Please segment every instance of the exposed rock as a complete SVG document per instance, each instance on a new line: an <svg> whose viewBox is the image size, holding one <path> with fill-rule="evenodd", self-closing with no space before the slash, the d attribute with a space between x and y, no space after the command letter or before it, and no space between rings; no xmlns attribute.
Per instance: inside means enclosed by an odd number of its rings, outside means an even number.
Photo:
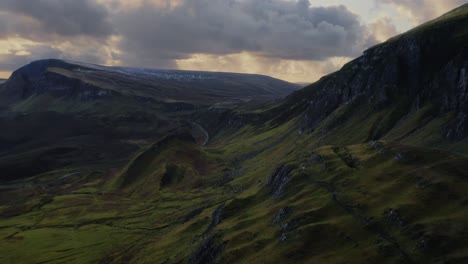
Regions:
<svg viewBox="0 0 468 264"><path fill-rule="evenodd" d="M280 196L284 191L288 182L289 182L291 169L284 165L283 165L279 167L278 167L268 179L266 184L269 190L269 193L274 196Z"/></svg>
<svg viewBox="0 0 468 264"><path fill-rule="evenodd" d="M459 113L455 120L448 126L446 134L446 138L452 140L460 140L464 138L468 133L468 125L467 114L462 112L463 113Z"/></svg>
<svg viewBox="0 0 468 264"><path fill-rule="evenodd" d="M275 217L274 216L273 222L274 224L278 224L286 218L286 216L290 213L290 209L287 207L285 207L280 209Z"/></svg>
<svg viewBox="0 0 468 264"><path fill-rule="evenodd" d="M211 231L218 225L222 222L223 218L224 209L225 205L223 204L215 209L212 214L210 224L207 229L202 236L202 239L197 249L193 252L189 262L194 264L198 263L203 264L208 263L215 263L215 261L222 249L222 245L216 242L214 235L210 235ZM198 214L201 212L195 211L190 214Z"/></svg>
<svg viewBox="0 0 468 264"><path fill-rule="evenodd" d="M387 151L384 145L379 141L371 141L369 144L371 147L377 151L382 154L385 154Z"/></svg>
<svg viewBox="0 0 468 264"><path fill-rule="evenodd" d="M280 231L285 232L287 232L290 228L290 224L291 223L287 222L283 224L282 224L280 228Z"/></svg>
<svg viewBox="0 0 468 264"><path fill-rule="evenodd" d="M216 259L219 255L222 250L222 245L218 244L213 236L209 236L211 237L206 237L202 239L199 245L196 249L192 254L189 260L189 264L208 264L215 263Z"/></svg>
<svg viewBox="0 0 468 264"><path fill-rule="evenodd" d="M411 112L430 104L436 107L436 113L442 114L453 112L456 119L450 124L446 133L448 138L458 140L465 138L468 132L466 118L468 106L467 102L468 64L468 48L465 41L452 42L449 49L445 40L454 38L454 32L463 32L466 26L462 23L455 24L442 28L429 28L425 31L417 31L397 37L392 40L370 48L360 57L347 64L339 71L324 77L317 82L288 96L285 104L274 113L281 116L276 119L281 120L294 117L302 113L302 119L300 125L300 131L314 131L318 128L326 128L321 135L325 135L332 126L328 128L328 123L344 123L351 115L345 114L356 109L362 109L370 105L374 111L366 108L368 113L398 105L399 111L376 133L371 135L371 139L380 139L394 127L399 120ZM342 113L337 114L338 110L360 98L364 98L366 102L348 108ZM403 107L399 106L403 97L410 101ZM323 121L328 120L324 127ZM431 34L435 29L437 33Z"/></svg>
<svg viewBox="0 0 468 264"><path fill-rule="evenodd" d="M287 239L287 235L284 233L282 233L280 237L280 241L285 241Z"/></svg>
<svg viewBox="0 0 468 264"><path fill-rule="evenodd" d="M394 157L394 160L402 162L409 161L411 159L411 155L410 155L406 153L396 153Z"/></svg>
<svg viewBox="0 0 468 264"><path fill-rule="evenodd" d="M292 234L299 226L301 221L305 220L303 219L294 219L280 225L280 241L284 241L288 238L288 234Z"/></svg>
<svg viewBox="0 0 468 264"><path fill-rule="evenodd" d="M384 215L389 223L399 225L397 226L403 227L406 225L406 221L404 221L398 209L395 209L389 208L384 211Z"/></svg>
<svg viewBox="0 0 468 264"><path fill-rule="evenodd" d="M222 222L223 218L224 206L225 208L224 204L222 205L221 205L214 210L211 217L211 222L205 233L207 233L211 231L211 230Z"/></svg>

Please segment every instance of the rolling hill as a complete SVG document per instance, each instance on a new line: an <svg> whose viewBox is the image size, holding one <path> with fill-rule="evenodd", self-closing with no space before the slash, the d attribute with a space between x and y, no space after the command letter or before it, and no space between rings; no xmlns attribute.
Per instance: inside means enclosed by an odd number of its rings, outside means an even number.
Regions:
<svg viewBox="0 0 468 264"><path fill-rule="evenodd" d="M115 68L52 60L35 62L20 69L0 88L2 101L0 145L0 263L405 263L466 263L468 259L468 90L468 30L468 4L441 17L369 49L339 70L306 87L295 91L295 86L259 76Z"/></svg>

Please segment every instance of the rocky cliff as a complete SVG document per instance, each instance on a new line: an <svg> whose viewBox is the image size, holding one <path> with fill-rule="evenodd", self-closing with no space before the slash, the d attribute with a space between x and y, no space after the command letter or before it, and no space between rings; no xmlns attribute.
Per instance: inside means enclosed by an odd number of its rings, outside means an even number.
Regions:
<svg viewBox="0 0 468 264"><path fill-rule="evenodd" d="M468 21L468 6L465 5L438 19L430 22L365 51L363 55L347 64L339 71L324 77L317 82L288 96L283 104L270 112L272 118L279 122L291 119L298 115L302 115L300 125L302 130L312 132L323 128L323 122L331 116L337 114L337 110L347 106L347 116L340 113L340 123L346 122L354 113L363 112L367 115L390 109L398 105L399 112L383 130L367 139L377 139L383 137L394 128L397 123L406 117L429 105L434 108L431 117L436 118L449 113L453 114L442 133L449 140L459 140L468 136L468 93L467 89L468 75L468 33L467 29Z"/></svg>

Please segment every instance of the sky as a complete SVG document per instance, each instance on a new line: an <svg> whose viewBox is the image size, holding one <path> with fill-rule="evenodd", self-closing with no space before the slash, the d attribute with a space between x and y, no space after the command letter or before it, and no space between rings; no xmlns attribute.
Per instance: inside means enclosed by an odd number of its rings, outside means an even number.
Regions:
<svg viewBox="0 0 468 264"><path fill-rule="evenodd" d="M218 71L263 74L293 82L310 83L331 72L338 70L343 64L360 55L366 49L422 23L435 18L467 2L466 0L223 0L0 0L0 78L8 78L12 71L34 60L49 58L55 58L107 65L190 70Z"/></svg>

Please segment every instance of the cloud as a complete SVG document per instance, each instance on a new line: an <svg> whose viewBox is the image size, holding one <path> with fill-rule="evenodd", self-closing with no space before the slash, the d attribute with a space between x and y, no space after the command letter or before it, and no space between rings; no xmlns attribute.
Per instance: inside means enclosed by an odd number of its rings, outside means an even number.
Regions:
<svg viewBox="0 0 468 264"><path fill-rule="evenodd" d="M352 13L344 6L320 7L310 7L309 1L255 0L182 0L175 6L161 6L147 1L137 7L122 10L114 19L117 31L123 37L119 47L125 54L131 54L137 60L161 62L188 58L193 54L201 54L222 55L248 52L260 57L293 60L325 60L330 57L343 56L356 56L366 47L375 42L369 35L367 29L360 21L358 16ZM129 60L122 58L125 63Z"/></svg>
<svg viewBox="0 0 468 264"><path fill-rule="evenodd" d="M388 17L382 17L369 24L369 30L370 30L377 41L382 42L387 40L392 37L397 35L398 33L396 26L392 23L392 20Z"/></svg>
<svg viewBox="0 0 468 264"><path fill-rule="evenodd" d="M0 71L12 71L32 61L36 60L52 58L68 60L73 60L99 64L113 64L109 61L112 51L108 46L103 45L98 41L93 41L86 38L76 38L71 41L67 41L52 45L48 44L38 44L32 41L21 39L11 39L8 41L0 41L0 47L5 46L4 51L0 50ZM14 43L14 45L6 45L9 43Z"/></svg>
<svg viewBox="0 0 468 264"><path fill-rule="evenodd" d="M54 35L66 37L79 36L89 36L95 38L105 38L111 35L114 31L112 24L109 22L108 11L101 5L91 0L36 0L32 1L28 0L2 0L0 3L0 10L3 10L2 14L6 13L10 13L11 22L5 21L1 22L16 25L28 25L24 27L15 27L15 34L20 35L24 34L29 37L36 36L37 38L40 34L33 34L38 31L47 36Z"/></svg>
<svg viewBox="0 0 468 264"><path fill-rule="evenodd" d="M435 17L459 5L463 0L368 0L365 6L361 0L338 1L276 0L0 0L0 71L12 70L32 60L51 57L111 65L122 65L155 68L169 68L260 73L295 81L312 80L339 68L344 62L359 55L367 48L397 34L396 25L400 31L410 26ZM370 16L364 7L372 4L376 2L380 12L377 16ZM344 3L362 16L357 15L340 3ZM409 22L403 23L394 17L400 14L399 18Z"/></svg>
<svg viewBox="0 0 468 264"><path fill-rule="evenodd" d="M9 12L0 9L0 39L5 39L11 37L15 37L20 35L26 38L31 39L44 39L43 35L45 34L42 29L34 19L26 17Z"/></svg>
<svg viewBox="0 0 468 264"><path fill-rule="evenodd" d="M115 31L110 21L110 13L105 6L93 0L36 0L32 1L26 0L0 0L0 71L11 71L34 60L50 58L67 59L106 64L112 58L110 43Z"/></svg>
<svg viewBox="0 0 468 264"><path fill-rule="evenodd" d="M348 57L332 57L326 60L321 61L299 60L280 60L272 58L260 57L254 55L247 52L225 55L194 54L189 58L176 61L179 68L191 70L225 71L247 73L259 73L294 82L311 82L317 80L324 75L337 70L345 63L352 59Z"/></svg>
<svg viewBox="0 0 468 264"><path fill-rule="evenodd" d="M426 22L439 16L449 11L466 3L466 0L405 0L375 0L380 4L387 4L392 5L397 8L399 12L404 14L413 20L415 25Z"/></svg>

